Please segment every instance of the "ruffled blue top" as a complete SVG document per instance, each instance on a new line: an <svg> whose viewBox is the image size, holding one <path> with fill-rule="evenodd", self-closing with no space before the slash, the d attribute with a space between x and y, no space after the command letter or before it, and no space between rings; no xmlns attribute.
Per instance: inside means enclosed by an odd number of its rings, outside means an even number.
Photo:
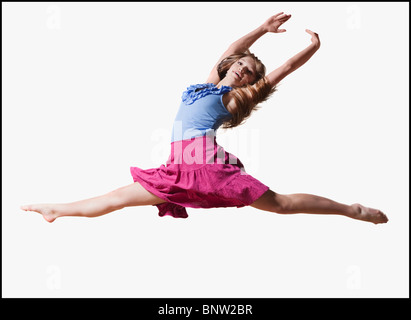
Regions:
<svg viewBox="0 0 411 320"><path fill-rule="evenodd" d="M223 86L219 89L215 84L211 83L206 83L204 84L197 84L189 86L186 91L183 92L182 97L182 101L187 104L193 104L195 101L204 97L211 94L218 95L222 95L232 90L232 88L228 86Z"/></svg>
<svg viewBox="0 0 411 320"><path fill-rule="evenodd" d="M171 140L172 142L202 136L208 134L215 134L215 132L222 123L232 117L231 113L227 110L223 103L222 98L224 94L231 91L233 87L225 86L218 88L214 83L206 83L204 84L197 84L189 86L182 94L182 100L173 125L173 130Z"/></svg>

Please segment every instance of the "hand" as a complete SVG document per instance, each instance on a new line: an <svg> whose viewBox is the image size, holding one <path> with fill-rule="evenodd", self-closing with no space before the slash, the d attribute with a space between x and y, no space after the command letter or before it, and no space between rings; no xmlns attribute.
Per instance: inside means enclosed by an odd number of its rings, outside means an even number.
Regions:
<svg viewBox="0 0 411 320"><path fill-rule="evenodd" d="M271 17L265 22L264 21L263 28L268 32L277 33L281 33L287 31L284 29L278 29L281 25L287 21L291 16L292 15L287 15L282 12L279 13Z"/></svg>
<svg viewBox="0 0 411 320"><path fill-rule="evenodd" d="M318 34L308 29L304 30L312 36L311 41L313 44L319 47L320 45L320 40Z"/></svg>

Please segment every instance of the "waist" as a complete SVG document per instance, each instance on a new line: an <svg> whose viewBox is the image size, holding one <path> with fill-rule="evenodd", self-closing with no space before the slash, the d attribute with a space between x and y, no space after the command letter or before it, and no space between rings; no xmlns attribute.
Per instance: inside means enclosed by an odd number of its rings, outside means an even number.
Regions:
<svg viewBox="0 0 411 320"><path fill-rule="evenodd" d="M166 163L167 165L171 164L182 165L190 165L191 169L198 168L208 164L239 164L240 162L237 157L225 151L224 148L217 143L215 135L206 134L206 135L195 137L188 139L171 142L171 150L169 158Z"/></svg>
<svg viewBox="0 0 411 320"><path fill-rule="evenodd" d="M204 129L200 129L190 128L183 131L177 130L173 126L173 130L171 138L171 142L183 141L187 140L191 140L195 138L200 138L204 136L210 136L208 137L214 136L215 138L216 134L216 130L212 128Z"/></svg>
<svg viewBox="0 0 411 320"><path fill-rule="evenodd" d="M212 119L204 120L206 119L199 120L191 119L187 120L175 120L173 124L171 139L171 142L182 140L187 140L196 137L205 136L203 135L215 136L216 132L223 122L220 118L219 120Z"/></svg>

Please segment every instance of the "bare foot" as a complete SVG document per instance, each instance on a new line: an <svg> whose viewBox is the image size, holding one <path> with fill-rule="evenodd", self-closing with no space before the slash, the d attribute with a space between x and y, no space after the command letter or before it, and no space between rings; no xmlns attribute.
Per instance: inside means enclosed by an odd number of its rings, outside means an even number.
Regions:
<svg viewBox="0 0 411 320"><path fill-rule="evenodd" d="M382 212L380 210L371 208L365 207L360 204L357 203L350 206L354 209L354 214L353 218L365 221L371 222L375 224L383 223L387 223L388 219L386 215Z"/></svg>
<svg viewBox="0 0 411 320"><path fill-rule="evenodd" d="M52 222L57 218L56 212L52 209L51 205L45 204L36 204L34 205L25 205L20 207L22 210L27 211L32 211L40 213L46 221L51 223Z"/></svg>

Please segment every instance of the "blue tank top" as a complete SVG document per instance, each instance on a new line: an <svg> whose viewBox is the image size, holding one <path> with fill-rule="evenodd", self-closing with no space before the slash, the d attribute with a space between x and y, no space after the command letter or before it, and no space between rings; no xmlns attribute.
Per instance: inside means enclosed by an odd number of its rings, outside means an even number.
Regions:
<svg viewBox="0 0 411 320"><path fill-rule="evenodd" d="M228 120L232 117L231 113L227 110L222 101L223 95L233 89L228 86L223 86L219 88L212 83L190 85L182 96L182 101L174 121L171 142L189 139L195 137L203 136L209 134L215 134L215 131L220 127L223 122Z"/></svg>

